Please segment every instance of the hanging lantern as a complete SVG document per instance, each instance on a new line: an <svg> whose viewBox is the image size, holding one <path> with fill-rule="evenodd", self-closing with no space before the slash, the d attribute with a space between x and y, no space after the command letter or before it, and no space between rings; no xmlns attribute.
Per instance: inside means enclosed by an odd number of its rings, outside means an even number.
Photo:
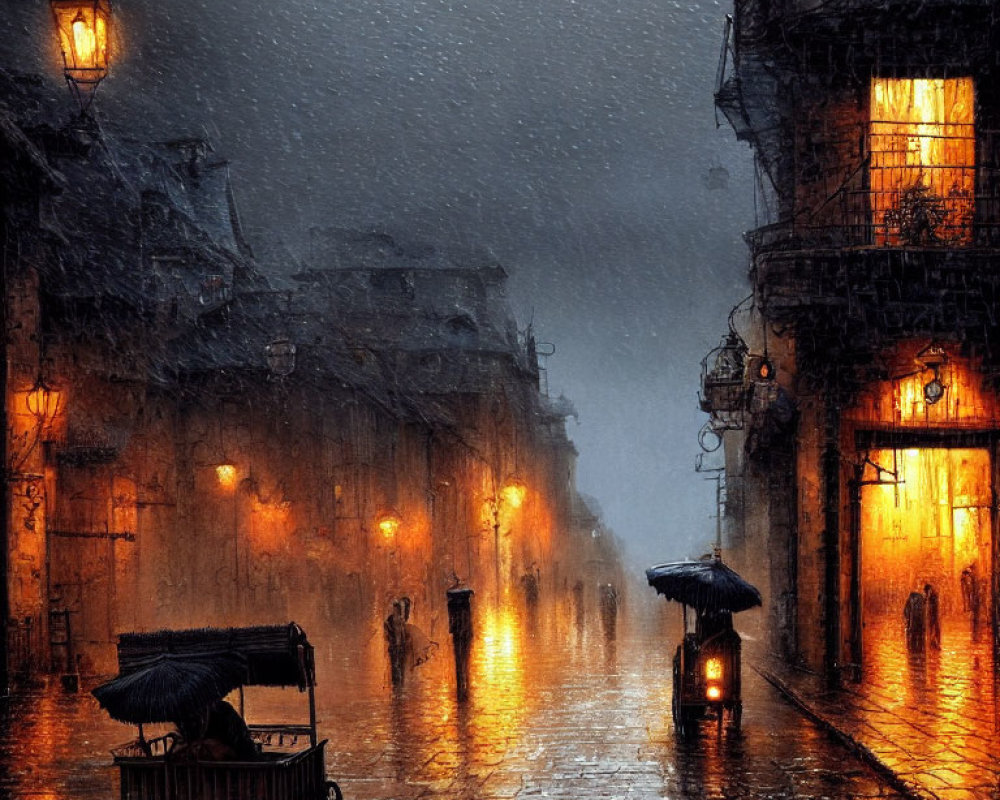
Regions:
<svg viewBox="0 0 1000 800"><path fill-rule="evenodd" d="M751 372L752 380L766 382L773 381L776 375L776 371L773 362L766 356L756 356L751 359Z"/></svg>
<svg viewBox="0 0 1000 800"><path fill-rule="evenodd" d="M43 426L51 424L59 410L61 399L61 393L47 384L40 373L26 395L26 406L29 412L38 420L39 424Z"/></svg>
<svg viewBox="0 0 1000 800"><path fill-rule="evenodd" d="M944 387L938 375L938 368L934 367L934 378L923 386L923 392L925 400L928 405L933 405L940 401L944 394Z"/></svg>
<svg viewBox="0 0 1000 800"><path fill-rule="evenodd" d="M107 74L109 65L109 41L111 8L108 0L49 0L64 62L64 74L83 111L88 108L99 84Z"/></svg>
<svg viewBox="0 0 1000 800"><path fill-rule="evenodd" d="M940 378L940 369L947 362L948 357L943 347L932 343L917 354L916 359L918 365L933 371L933 378L923 386L923 393L925 401L928 405L933 405L940 401L944 394L945 388Z"/></svg>
<svg viewBox="0 0 1000 800"><path fill-rule="evenodd" d="M265 356L268 368L273 374L282 377L289 375L295 368L296 346L289 338L277 338L265 347Z"/></svg>

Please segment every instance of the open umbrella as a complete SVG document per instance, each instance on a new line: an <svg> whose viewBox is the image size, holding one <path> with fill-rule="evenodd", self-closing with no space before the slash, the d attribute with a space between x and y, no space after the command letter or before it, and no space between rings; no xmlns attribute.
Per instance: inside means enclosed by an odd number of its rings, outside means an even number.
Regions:
<svg viewBox="0 0 1000 800"><path fill-rule="evenodd" d="M247 681L247 663L243 656L233 653L201 654L197 656L168 654L156 656L92 690L93 695L112 718L122 722L137 724L156 722L174 722L206 708Z"/></svg>
<svg viewBox="0 0 1000 800"><path fill-rule="evenodd" d="M645 570L649 584L666 597L704 612L739 612L762 604L761 593L717 557L703 560L668 563L655 566Z"/></svg>

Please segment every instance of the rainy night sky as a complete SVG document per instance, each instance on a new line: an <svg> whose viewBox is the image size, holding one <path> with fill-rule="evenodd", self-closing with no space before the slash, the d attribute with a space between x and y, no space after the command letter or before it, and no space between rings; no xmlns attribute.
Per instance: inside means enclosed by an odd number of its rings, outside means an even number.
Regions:
<svg viewBox="0 0 1000 800"><path fill-rule="evenodd" d="M255 244L281 242L291 254L307 255L311 227L380 228L405 241L425 242L460 251L488 251L509 271L511 301L522 328L532 321L537 340L556 345L548 360L550 394L566 393L580 414L568 429L580 452L578 480L639 564L706 552L714 536L714 484L694 471L698 431L707 418L696 407L700 360L725 331L727 311L748 293L743 231L753 226L752 156L727 126L717 129L712 99L728 3L708 0L302 0L114 0L119 50L111 74L98 92L96 114L108 132L153 141L207 134L229 161L243 219ZM0 65L62 81L47 1L1 0ZM711 189L706 179L712 167L728 171L728 186Z"/></svg>

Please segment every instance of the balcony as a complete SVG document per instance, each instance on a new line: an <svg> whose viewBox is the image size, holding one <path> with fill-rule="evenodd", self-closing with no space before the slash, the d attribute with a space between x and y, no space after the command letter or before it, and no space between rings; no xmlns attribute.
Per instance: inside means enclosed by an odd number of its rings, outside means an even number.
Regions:
<svg viewBox="0 0 1000 800"><path fill-rule="evenodd" d="M869 338L877 332L889 335L964 335L973 331L993 330L997 324L997 309L1000 305L1000 248L880 247L864 246L847 248L773 249L760 253L754 260L752 278L759 302L771 321L826 325L846 324ZM754 232L759 236L779 236L778 230Z"/></svg>

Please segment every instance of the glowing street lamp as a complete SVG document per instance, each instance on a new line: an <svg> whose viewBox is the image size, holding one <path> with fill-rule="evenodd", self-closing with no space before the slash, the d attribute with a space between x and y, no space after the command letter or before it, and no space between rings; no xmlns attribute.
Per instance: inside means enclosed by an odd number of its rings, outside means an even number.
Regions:
<svg viewBox="0 0 1000 800"><path fill-rule="evenodd" d="M501 504L506 505L513 509L517 509L521 507L527 495L527 488L525 484L516 478L509 478L496 496L487 500L492 516L494 539L495 585L498 602L500 595L500 529L501 525L500 516Z"/></svg>
<svg viewBox="0 0 1000 800"><path fill-rule="evenodd" d="M401 525L401 520L400 515L396 512L391 510L381 513L376 520L376 527L385 539L392 539L398 531Z"/></svg>
<svg viewBox="0 0 1000 800"><path fill-rule="evenodd" d="M109 0L49 0L64 62L64 75L80 105L81 112L85 112L91 103L97 87L107 74L109 65L109 42L111 9Z"/></svg>
<svg viewBox="0 0 1000 800"><path fill-rule="evenodd" d="M514 480L508 482L501 491L501 498L506 504L515 509L520 508L523 503L527 493L527 489L525 485L519 481Z"/></svg>
<svg viewBox="0 0 1000 800"><path fill-rule="evenodd" d="M26 394L26 406L28 410L38 421L41 427L52 423L60 408L61 393L47 384L40 373L35 382Z"/></svg>
<svg viewBox="0 0 1000 800"><path fill-rule="evenodd" d="M215 466L216 475L220 486L226 490L231 490L235 487L236 477L236 466L230 463L222 463Z"/></svg>

